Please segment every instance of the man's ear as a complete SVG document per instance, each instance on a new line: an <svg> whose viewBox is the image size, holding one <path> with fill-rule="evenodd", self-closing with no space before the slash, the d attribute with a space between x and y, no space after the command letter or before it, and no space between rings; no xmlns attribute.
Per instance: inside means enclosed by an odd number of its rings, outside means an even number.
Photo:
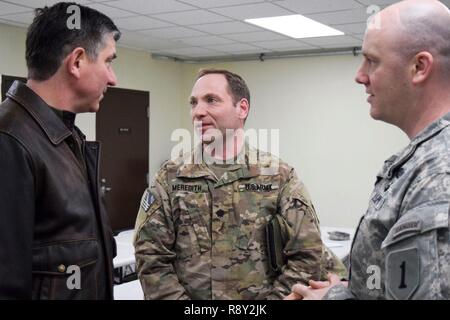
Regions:
<svg viewBox="0 0 450 320"><path fill-rule="evenodd" d="M80 78L81 74L81 68L83 68L85 64L87 59L87 55L85 49L80 47L77 47L68 54L65 59L64 62L66 66L68 73L78 79Z"/></svg>
<svg viewBox="0 0 450 320"><path fill-rule="evenodd" d="M433 68L434 64L434 59L431 53L424 51L416 54L412 61L413 65L412 74L412 80L413 84L419 84L425 82L429 78Z"/></svg>
<svg viewBox="0 0 450 320"><path fill-rule="evenodd" d="M238 117L243 120L245 120L247 117L249 112L250 106L248 101L246 98L242 98L238 103L237 105L238 111L237 109L238 115Z"/></svg>

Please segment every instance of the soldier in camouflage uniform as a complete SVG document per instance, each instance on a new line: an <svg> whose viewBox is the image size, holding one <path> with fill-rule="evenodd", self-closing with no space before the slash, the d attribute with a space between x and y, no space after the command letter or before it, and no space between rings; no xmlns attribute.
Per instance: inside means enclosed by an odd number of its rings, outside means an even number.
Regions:
<svg viewBox="0 0 450 320"><path fill-rule="evenodd" d="M237 163L223 165L207 161L203 156L205 152L204 145L200 145L191 152L175 160L166 162L156 175L151 188L145 191L136 223L135 249L138 273L146 299L280 299L289 294L291 286L298 282L306 283L311 279L318 279L326 273L326 268L345 273L345 269L339 260L328 251L321 241L318 221L308 193L292 167L268 153L249 148L248 144L242 142ZM199 128L204 142L208 134L204 127L213 127L220 130L242 128L248 113L250 97L245 82L238 76L225 70L204 70L199 75L191 96L192 114L193 120L203 122ZM276 274L269 269L265 226L277 214L284 218L288 240L283 249L286 260L280 273Z"/></svg>
<svg viewBox="0 0 450 320"><path fill-rule="evenodd" d="M387 160L377 178L367 212L360 221L352 246L350 258L350 277L348 283L340 282L338 278L331 276L330 283L312 282L310 287L295 285L293 289L295 295L308 299L372 299L450 299L450 248L449 225L450 183L450 74L450 60L448 56L450 49L450 14L447 8L437 1L405 1L382 10L377 18L380 28L368 28L363 45L364 62L356 77L357 82L364 84L371 95L369 99L372 117L394 124L403 130L411 139L410 144L402 151Z"/></svg>

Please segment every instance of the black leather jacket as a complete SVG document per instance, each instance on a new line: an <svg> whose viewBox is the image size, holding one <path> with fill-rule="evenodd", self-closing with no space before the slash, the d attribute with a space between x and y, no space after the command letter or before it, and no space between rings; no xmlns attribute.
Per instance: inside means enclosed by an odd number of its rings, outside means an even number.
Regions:
<svg viewBox="0 0 450 320"><path fill-rule="evenodd" d="M0 106L0 299L113 299L113 269L112 260L115 254L115 245L108 219L99 194L99 162L100 146L98 142L85 142L80 130L79 144L74 138L75 133L68 128L60 117L36 94L24 84L16 81L8 91L7 98Z"/></svg>

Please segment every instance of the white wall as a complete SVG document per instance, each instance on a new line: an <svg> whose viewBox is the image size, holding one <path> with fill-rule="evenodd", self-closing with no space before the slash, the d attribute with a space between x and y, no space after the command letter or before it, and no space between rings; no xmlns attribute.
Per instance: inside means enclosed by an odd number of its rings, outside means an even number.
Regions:
<svg viewBox="0 0 450 320"><path fill-rule="evenodd" d="M184 97L186 102L199 67L225 68L236 72L245 78L251 92L251 108L246 128L265 129L280 129L280 156L297 170L298 175L306 184L318 213L322 225L349 227L354 227L367 208L369 196L377 173L386 159L408 143L408 139L399 129L371 119L364 87L354 82L354 75L361 61L361 57L347 56L314 57L248 62L240 62L204 65L183 65ZM184 114L184 127L190 127L189 109L185 101Z"/></svg>
<svg viewBox="0 0 450 320"><path fill-rule="evenodd" d="M376 174L380 169L385 159L408 143L406 136L397 128L372 120L368 114L369 109L363 87L354 83L353 78L362 57L344 56L314 57L273 60L262 62L240 62L208 65L220 68L227 68L240 74L245 78L250 88L252 97L251 112L246 128L279 129L281 138L280 145L280 154L283 159L296 168L299 176L307 185L321 221L322 225L353 227L365 211ZM189 112L188 98L198 69L207 65L184 64L169 61L153 60L148 53L123 48L119 48L114 67L119 80L118 87L150 91L150 175L154 174L162 162L170 156L171 148L177 143L169 141L172 131L177 127L191 128ZM26 76L24 57L25 29L0 25L0 74ZM90 139L95 139L95 114L78 115L77 123Z"/></svg>
<svg viewBox="0 0 450 320"><path fill-rule="evenodd" d="M26 34L24 29L8 26L0 23L0 38L2 40L0 44L0 74L26 77L27 71L25 61L25 42Z"/></svg>

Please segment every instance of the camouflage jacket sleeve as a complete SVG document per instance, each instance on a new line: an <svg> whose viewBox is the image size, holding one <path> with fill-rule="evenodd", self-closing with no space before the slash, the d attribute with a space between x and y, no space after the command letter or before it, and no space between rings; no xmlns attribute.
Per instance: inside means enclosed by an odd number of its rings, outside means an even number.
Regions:
<svg viewBox="0 0 450 320"><path fill-rule="evenodd" d="M273 290L267 299L281 299L288 295L291 291L292 286L297 283L307 284L310 279L319 279L321 274L321 263L323 254L323 250L318 220L306 189L302 182L297 177L295 171L291 169L285 184L282 188L279 197L279 209L288 226L289 240L286 244L284 251L287 259L281 273L275 281Z"/></svg>
<svg viewBox="0 0 450 320"><path fill-rule="evenodd" d="M384 258L380 263L385 270L382 279L384 290L384 299L450 299L450 256L449 219L450 175L446 173L440 173L418 178L409 188L403 198L400 210L397 214L397 219L381 245L380 251ZM341 285L331 288L324 298L331 300L358 299L358 291L354 291L351 277L348 288ZM356 252L352 259L357 259L361 257L361 252Z"/></svg>
<svg viewBox="0 0 450 320"><path fill-rule="evenodd" d="M327 292L327 293L323 298L323 300L356 300L356 298L350 290L345 286L341 284L329 288L331 289Z"/></svg>
<svg viewBox="0 0 450 320"><path fill-rule="evenodd" d="M170 200L167 192L168 188L167 183L167 173L162 169L157 175L154 183L149 190L146 190L142 198L140 208L136 222L134 243L136 260L136 266L138 274L144 293L145 299L189 299L184 288L180 283L174 269L173 263L176 257L176 254L173 249L175 241L175 237L174 226L172 218Z"/></svg>
<svg viewBox="0 0 450 320"><path fill-rule="evenodd" d="M323 248L323 252L321 266L321 273L320 280L327 280L327 274L330 273L338 275L341 280L348 280L348 271L346 266L341 259L336 256L331 249L329 249L324 243Z"/></svg>
<svg viewBox="0 0 450 320"><path fill-rule="evenodd" d="M385 277L386 299L450 299L450 244L449 231L450 173L436 173L419 178L410 186L404 199L398 219L391 228L381 247L385 255Z"/></svg>

